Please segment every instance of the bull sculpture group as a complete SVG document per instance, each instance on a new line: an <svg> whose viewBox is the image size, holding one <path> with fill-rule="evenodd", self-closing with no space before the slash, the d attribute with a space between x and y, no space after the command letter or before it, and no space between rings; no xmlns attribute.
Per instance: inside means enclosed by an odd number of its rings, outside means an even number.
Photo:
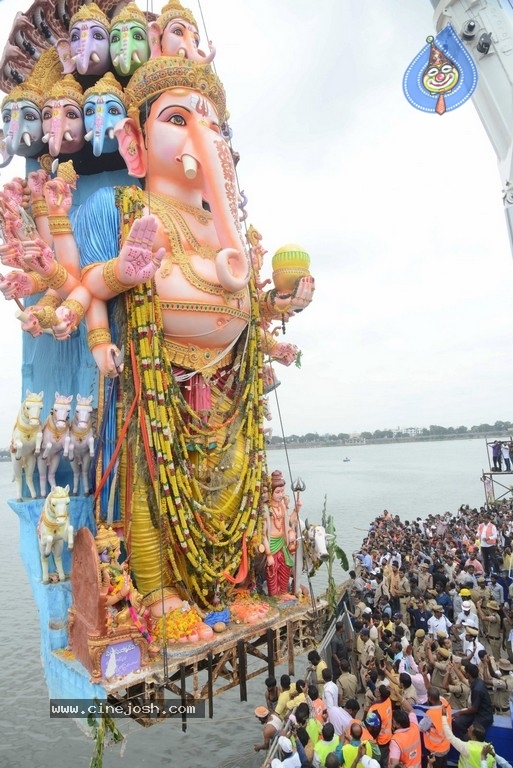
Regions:
<svg viewBox="0 0 513 768"><path fill-rule="evenodd" d="M13 431L10 448L14 478L17 484L17 499L23 501L23 473L31 497L35 499L37 495L34 480L34 471L37 463L39 478L40 498L45 497L49 486L52 491L56 486L56 474L62 457L69 459L73 472L73 495L78 495L81 478L83 495L87 495L90 491L88 476L95 445L92 417L92 397L83 397L77 394L77 404L73 419L70 424L72 396L62 395L56 392L51 410L43 425L41 418L41 413L44 406L44 392L34 393L28 391L19 411Z"/></svg>

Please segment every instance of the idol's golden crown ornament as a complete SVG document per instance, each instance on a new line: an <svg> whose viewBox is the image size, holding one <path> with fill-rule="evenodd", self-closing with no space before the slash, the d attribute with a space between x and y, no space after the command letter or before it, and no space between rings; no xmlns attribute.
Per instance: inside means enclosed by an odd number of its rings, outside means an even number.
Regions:
<svg viewBox="0 0 513 768"><path fill-rule="evenodd" d="M91 87L85 91L83 99L84 103L91 96L111 94L110 95L115 95L124 106L126 103L126 98L124 93L120 84L111 72L108 72Z"/></svg>
<svg viewBox="0 0 513 768"><path fill-rule="evenodd" d="M76 102L77 104L82 105L83 101L83 90L79 83L74 79L73 75L69 74L53 85L47 97L46 102L53 99L57 99L68 98Z"/></svg>
<svg viewBox="0 0 513 768"><path fill-rule="evenodd" d="M146 18L143 12L134 2L131 2L123 8L112 20L111 24L111 28L121 23L136 22L146 25Z"/></svg>
<svg viewBox="0 0 513 768"><path fill-rule="evenodd" d="M193 25L198 28L196 21L191 11L183 7L179 1L180 0L172 0L163 7L161 15L158 17L157 22L160 28L164 30L169 23L175 19L184 19Z"/></svg>
<svg viewBox="0 0 513 768"><path fill-rule="evenodd" d="M42 109L45 98L43 92L28 80L21 85L14 87L6 97L2 101L1 106L2 110L6 104L10 102L14 102L27 101L33 103L38 109Z"/></svg>
<svg viewBox="0 0 513 768"><path fill-rule="evenodd" d="M87 5L85 4L81 6L78 12L73 15L70 24L70 29L76 24L85 21L95 21L106 29L110 29L110 21L97 4L93 2Z"/></svg>
<svg viewBox="0 0 513 768"><path fill-rule="evenodd" d="M138 110L146 102L173 88L188 88L202 94L212 102L216 109L217 114L221 123L225 121L226 103L225 91L222 84L209 65L200 64L181 57L167 57L163 56L156 59L152 59L137 69L127 86L125 92L130 114L134 119L138 118Z"/></svg>

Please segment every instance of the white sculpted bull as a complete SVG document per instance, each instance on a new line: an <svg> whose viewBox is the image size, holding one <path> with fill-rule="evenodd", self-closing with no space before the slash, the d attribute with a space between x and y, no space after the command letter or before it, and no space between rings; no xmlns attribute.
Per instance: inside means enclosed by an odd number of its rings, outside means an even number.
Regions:
<svg viewBox="0 0 513 768"><path fill-rule="evenodd" d="M44 584L49 584L49 572L48 559L52 553L60 581L65 581L65 576L62 563L62 553L65 540L69 549L73 549L73 528L69 521L69 513L68 509L70 500L69 493L69 485L64 488L57 486L50 491L45 501L42 512L37 526L37 530L42 568L42 580Z"/></svg>
<svg viewBox="0 0 513 768"><path fill-rule="evenodd" d="M40 416L43 405L43 391L37 394L27 391L26 397L21 406L13 431L10 448L14 478L17 484L18 500L22 501L22 488L23 470L25 470L25 479L32 498L36 497L33 475L36 463L36 457L40 452L42 440L42 427Z"/></svg>

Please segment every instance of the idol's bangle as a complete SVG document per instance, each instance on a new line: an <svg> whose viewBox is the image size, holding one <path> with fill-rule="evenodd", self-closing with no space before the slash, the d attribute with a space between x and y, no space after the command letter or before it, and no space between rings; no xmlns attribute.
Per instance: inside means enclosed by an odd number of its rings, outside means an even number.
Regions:
<svg viewBox="0 0 513 768"><path fill-rule="evenodd" d="M68 273L64 266L56 262L56 265L54 270L48 279L47 283L49 287L54 289L58 289L63 286L66 281L68 277Z"/></svg>
<svg viewBox="0 0 513 768"><path fill-rule="evenodd" d="M71 234L72 230L71 225L69 219L66 215L48 215L49 228L50 232L53 236L57 235L66 234Z"/></svg>
<svg viewBox="0 0 513 768"><path fill-rule="evenodd" d="M47 306L51 307L55 310L61 303L60 297L50 294L46 294L38 300L37 306Z"/></svg>
<svg viewBox="0 0 513 768"><path fill-rule="evenodd" d="M33 281L34 287L34 293L38 293L46 290L49 286L49 279L42 276L36 272L32 271L28 273L29 278Z"/></svg>
<svg viewBox="0 0 513 768"><path fill-rule="evenodd" d="M122 283L117 276L115 268L117 260L119 259L115 258L108 261L103 267L103 276L106 286L116 295L123 293L133 287L133 286Z"/></svg>
<svg viewBox="0 0 513 768"><path fill-rule="evenodd" d="M87 340L88 346L91 352L95 347L104 344L111 344L111 335L109 329L105 328L98 328L92 330L88 332L87 336Z"/></svg>
<svg viewBox="0 0 513 768"><path fill-rule="evenodd" d="M48 207L46 201L43 199L33 201L31 205L32 215L34 219L44 216L48 216Z"/></svg>
<svg viewBox="0 0 513 768"><path fill-rule="evenodd" d="M75 328L80 324L85 314L85 309L81 303L74 299L66 299L61 305L61 307L65 307L71 311L76 315L77 320Z"/></svg>

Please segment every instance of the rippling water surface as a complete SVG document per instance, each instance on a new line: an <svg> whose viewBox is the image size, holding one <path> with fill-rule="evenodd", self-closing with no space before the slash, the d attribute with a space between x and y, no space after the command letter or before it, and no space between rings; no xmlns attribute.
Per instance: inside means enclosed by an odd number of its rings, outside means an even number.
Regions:
<svg viewBox="0 0 513 768"><path fill-rule="evenodd" d="M302 515L312 522L320 521L325 497L328 513L334 516L338 542L349 556L359 545L369 522L385 508L404 519L455 510L463 503L478 507L484 500L480 471L489 466L483 439L441 442L290 450L269 452L269 470L280 469L286 478L301 478L305 484ZM72 721L49 719L47 693L39 658L39 626L37 612L18 551L18 519L6 504L14 493L10 465L0 463L0 493L3 521L0 549L4 577L1 591L2 629L0 636L0 735L0 768L88 768L92 745ZM170 768L195 768L199 765L254 768L263 761L251 749L261 735L261 729L253 714L254 707L263 702L263 675L248 682L249 701L240 703L237 689L214 699L214 721L189 721L187 732L183 734L179 723L169 722L145 730L133 722L117 721L128 740L122 757L118 747L108 750L104 762L105 768ZM321 594L326 584L325 572L315 576L314 589ZM296 675L304 674L304 660L297 660ZM513 484L513 476L503 476L504 485ZM337 578L342 578L342 571L337 569ZM287 669L277 669L279 675Z"/></svg>

